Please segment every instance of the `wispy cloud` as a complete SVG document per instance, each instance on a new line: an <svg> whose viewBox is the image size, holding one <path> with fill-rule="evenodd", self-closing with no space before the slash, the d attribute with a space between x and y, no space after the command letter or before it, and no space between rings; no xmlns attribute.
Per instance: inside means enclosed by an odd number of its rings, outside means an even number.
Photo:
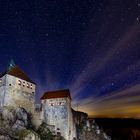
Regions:
<svg viewBox="0 0 140 140"><path fill-rule="evenodd" d="M94 79L94 78L98 73L101 70L105 67L108 62L112 60L112 59L115 55L114 54L118 51L125 51L126 45L129 41L133 39L137 34L138 29L140 29L140 25L138 23L134 23L134 25L127 30L117 42L113 45L112 45L113 47L106 51L102 57L97 57L96 60L93 56L93 60L90 61L82 71L81 73L77 75L76 80L71 84L70 88L73 94L73 96L78 96L78 94L84 89L81 87L85 87L90 80Z"/></svg>
<svg viewBox="0 0 140 140"><path fill-rule="evenodd" d="M78 105L78 109L81 110L85 109L90 115L100 116L103 115L109 117L113 116L116 117L120 117L118 116L125 117L139 117L140 115L140 84L138 84L136 85L128 88L121 91L110 93L110 94L99 97L91 98L91 97L84 99L79 100L81 101L75 101L74 104L75 108L77 103Z"/></svg>

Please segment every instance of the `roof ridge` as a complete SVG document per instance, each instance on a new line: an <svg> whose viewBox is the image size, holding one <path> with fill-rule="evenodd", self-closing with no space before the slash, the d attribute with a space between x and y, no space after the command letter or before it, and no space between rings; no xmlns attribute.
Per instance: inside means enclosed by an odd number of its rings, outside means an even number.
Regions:
<svg viewBox="0 0 140 140"><path fill-rule="evenodd" d="M52 90L44 92L46 93L50 92L48 93L53 92L53 93L56 92L67 91L71 92L70 91L69 89L59 89L61 90L57 89L59 90Z"/></svg>
<svg viewBox="0 0 140 140"><path fill-rule="evenodd" d="M34 84L37 84L35 83L34 83L24 71L17 65L12 65L8 67L11 67L7 69L5 73L4 71L4 73L0 75L0 77L4 76L6 74L14 76L19 78L28 82L30 82Z"/></svg>
<svg viewBox="0 0 140 140"><path fill-rule="evenodd" d="M45 99L56 98L60 98L69 97L71 100L70 90L68 89L64 89L60 90L50 91L45 92L41 98L41 100Z"/></svg>

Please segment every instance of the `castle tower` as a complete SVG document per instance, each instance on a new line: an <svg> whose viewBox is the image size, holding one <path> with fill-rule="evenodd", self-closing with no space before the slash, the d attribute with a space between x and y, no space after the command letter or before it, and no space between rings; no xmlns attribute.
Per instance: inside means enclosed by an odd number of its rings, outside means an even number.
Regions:
<svg viewBox="0 0 140 140"><path fill-rule="evenodd" d="M0 108L3 108L5 106L20 107L24 107L27 111L31 111L32 113L34 110L35 94L36 84L20 69L17 65L16 66L12 60L11 62L7 70L7 71L0 75Z"/></svg>
<svg viewBox="0 0 140 140"><path fill-rule="evenodd" d="M55 131L58 135L59 132L66 140L71 140L73 139L72 132L72 117L71 102L71 98L70 93L68 89L64 90L60 90L48 92L45 92L43 96L41 97L42 109L43 117L43 121L44 121L49 125L51 125L55 127Z"/></svg>

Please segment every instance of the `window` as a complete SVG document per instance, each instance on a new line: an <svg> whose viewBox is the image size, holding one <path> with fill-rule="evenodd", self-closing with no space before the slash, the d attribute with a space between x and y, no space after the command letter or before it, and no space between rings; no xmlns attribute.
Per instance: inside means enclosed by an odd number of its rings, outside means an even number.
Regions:
<svg viewBox="0 0 140 140"><path fill-rule="evenodd" d="M52 103L49 103L50 106L54 106L56 104Z"/></svg>
<svg viewBox="0 0 140 140"><path fill-rule="evenodd" d="M0 79L0 83L2 83L2 79Z"/></svg>
<svg viewBox="0 0 140 140"><path fill-rule="evenodd" d="M61 135L60 128L58 128L56 129L57 135Z"/></svg>
<svg viewBox="0 0 140 140"><path fill-rule="evenodd" d="M18 85L21 85L21 81L19 79L18 81Z"/></svg>
<svg viewBox="0 0 140 140"><path fill-rule="evenodd" d="M25 82L23 82L23 88L25 86Z"/></svg>
<svg viewBox="0 0 140 140"><path fill-rule="evenodd" d="M57 104L61 106L65 105L65 102L66 101L62 100Z"/></svg>
<svg viewBox="0 0 140 140"><path fill-rule="evenodd" d="M29 88L29 83L27 83L27 88Z"/></svg>
<svg viewBox="0 0 140 140"><path fill-rule="evenodd" d="M30 87L32 90L32 83Z"/></svg>
<svg viewBox="0 0 140 140"><path fill-rule="evenodd" d="M54 103L51 103L51 106L54 106Z"/></svg>

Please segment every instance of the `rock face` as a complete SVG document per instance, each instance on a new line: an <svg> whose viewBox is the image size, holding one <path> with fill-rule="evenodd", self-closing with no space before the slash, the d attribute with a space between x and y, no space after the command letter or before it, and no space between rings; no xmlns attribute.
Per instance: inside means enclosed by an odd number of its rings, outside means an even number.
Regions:
<svg viewBox="0 0 140 140"><path fill-rule="evenodd" d="M42 122L42 123L38 128L34 127L34 125L31 120L32 118L31 114L30 114L23 108L17 108L15 109L9 106L5 108L4 108L2 112L0 112L0 140L64 140L64 138L63 137L58 135L58 136L51 132L50 126L49 126L44 122Z"/></svg>
<svg viewBox="0 0 140 140"><path fill-rule="evenodd" d="M5 108L4 108L2 112L0 114L0 140L14 140L12 139L19 140L40 140L40 136L33 130L33 127L31 123L31 117L24 108L18 108L14 109L9 107Z"/></svg>
<svg viewBox="0 0 140 140"><path fill-rule="evenodd" d="M31 121L32 117L24 108L17 108L15 109L9 106L9 107L4 108L2 112L0 112L0 140L65 140L62 136L53 132L54 129L44 122L37 128L35 128ZM74 122L76 125L76 130L77 136L72 140L111 140L109 136L108 136L99 128L95 122L96 121L89 122L88 117L87 119L87 114L85 113L73 111L73 116L75 116Z"/></svg>
<svg viewBox="0 0 140 140"><path fill-rule="evenodd" d="M73 121L75 122L73 122L76 126L76 131L78 140L111 140L111 138L104 133L95 122L94 120L90 121L89 122L88 115L85 113L81 112L73 110L72 109L73 115L73 119L74 117Z"/></svg>
<svg viewBox="0 0 140 140"><path fill-rule="evenodd" d="M87 119L85 120L84 120L78 124L77 125L77 130L78 138L81 140L111 140L111 138L104 133L102 129L101 130L97 124L96 124L94 120L91 122L90 123L88 119Z"/></svg>

